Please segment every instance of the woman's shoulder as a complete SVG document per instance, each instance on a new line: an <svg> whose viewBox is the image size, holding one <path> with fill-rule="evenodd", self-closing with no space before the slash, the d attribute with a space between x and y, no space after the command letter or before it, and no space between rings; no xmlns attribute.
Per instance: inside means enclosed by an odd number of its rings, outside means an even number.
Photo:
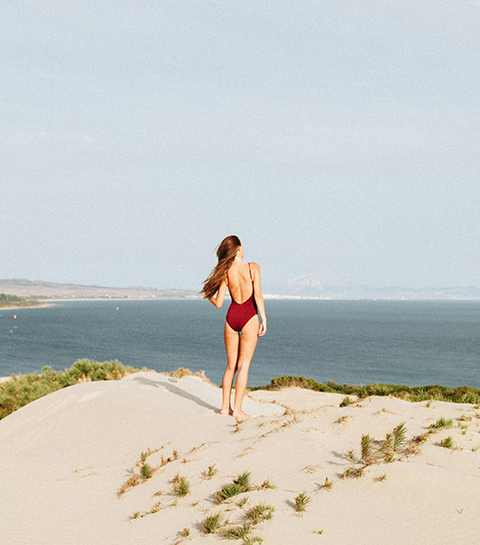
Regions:
<svg viewBox="0 0 480 545"><path fill-rule="evenodd" d="M259 267L258 263L253 262L249 262L249 267L254 271L260 271L260 265Z"/></svg>

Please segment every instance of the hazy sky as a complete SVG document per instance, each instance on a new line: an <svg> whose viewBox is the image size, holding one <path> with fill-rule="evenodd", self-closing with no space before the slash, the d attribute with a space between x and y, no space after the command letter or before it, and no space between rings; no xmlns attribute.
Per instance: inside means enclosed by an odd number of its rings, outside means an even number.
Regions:
<svg viewBox="0 0 480 545"><path fill-rule="evenodd" d="M0 276L114 286L136 285L198 289L216 261L214 250L223 237L237 233L246 248L245 259L260 262L265 286L313 272L376 285L429 286L480 286L480 2L471 0L267 0L12 0L0 3Z"/></svg>

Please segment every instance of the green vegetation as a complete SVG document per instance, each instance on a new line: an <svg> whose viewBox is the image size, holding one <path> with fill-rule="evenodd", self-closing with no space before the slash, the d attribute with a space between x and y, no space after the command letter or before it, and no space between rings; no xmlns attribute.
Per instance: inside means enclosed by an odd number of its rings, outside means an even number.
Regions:
<svg viewBox="0 0 480 545"><path fill-rule="evenodd" d="M220 490L215 493L215 497L218 504L236 495L252 490L251 479L250 472L246 471L245 472L236 477L231 484L227 484Z"/></svg>
<svg viewBox="0 0 480 545"><path fill-rule="evenodd" d="M227 528L223 528L221 532L222 536L227 539L243 539L245 540L251 531L251 524L245 523L242 525L229 527Z"/></svg>
<svg viewBox="0 0 480 545"><path fill-rule="evenodd" d="M274 511L274 507L263 503L259 503L248 510L247 515L251 521L251 525L256 525L265 520L270 520L272 517Z"/></svg>
<svg viewBox="0 0 480 545"><path fill-rule="evenodd" d="M183 497L189 494L190 490L190 484L188 480L185 476L181 476L178 472L174 477L172 481L173 485L174 494L179 497Z"/></svg>
<svg viewBox="0 0 480 545"><path fill-rule="evenodd" d="M23 307L29 307L42 305L39 301L35 299L29 299L24 297L20 297L15 295L9 295L2 293L0 295L0 308Z"/></svg>
<svg viewBox="0 0 480 545"><path fill-rule="evenodd" d="M77 361L71 368L64 371L53 371L49 366L43 367L41 375L36 373L14 376L8 381L0 384L0 420L22 407L33 401L58 390L82 382L106 380L118 380L138 370L131 367L126 367L116 360L100 363L93 360L83 359Z"/></svg>
<svg viewBox="0 0 480 545"><path fill-rule="evenodd" d="M243 508L246 504L248 501L248 496L244 496L237 504L239 508L243 509Z"/></svg>
<svg viewBox="0 0 480 545"><path fill-rule="evenodd" d="M215 533L219 528L223 519L223 516L221 512L216 513L208 516L204 519L203 528L204 533Z"/></svg>
<svg viewBox="0 0 480 545"><path fill-rule="evenodd" d="M155 470L148 464L145 463L145 464L141 466L141 468L140 472L143 478L146 480L152 477L153 474Z"/></svg>
<svg viewBox="0 0 480 545"><path fill-rule="evenodd" d="M453 425L453 420L451 419L446 420L442 415L442 417L429 427L431 431L435 431L444 428L451 428Z"/></svg>
<svg viewBox="0 0 480 545"><path fill-rule="evenodd" d="M211 479L218 471L214 463L213 465L209 466L208 469L205 473L205 478L207 479Z"/></svg>
<svg viewBox="0 0 480 545"><path fill-rule="evenodd" d="M385 463L391 463L419 453L419 446L427 440L428 434L414 437L407 441L405 423L401 423L390 432L392 433L387 433L385 439L381 441L374 440L367 434L362 435L360 445L360 455L357 457L354 451L351 450L346 453L346 459L350 461L351 465L344 472L342 478L358 478L362 477L366 468L372 464ZM385 477L377 480L384 480Z"/></svg>
<svg viewBox="0 0 480 545"><path fill-rule="evenodd" d="M269 479L271 478L267 478L260 486L259 489L275 489L277 488L275 484Z"/></svg>
<svg viewBox="0 0 480 545"><path fill-rule="evenodd" d="M440 443L441 446L445 448L450 449L454 448L454 444L453 440L451 436L446 437L448 438L443 439Z"/></svg>
<svg viewBox="0 0 480 545"><path fill-rule="evenodd" d="M360 385L361 386L340 385L330 382L326 385L309 378L293 376L282 376L272 379L269 385L249 388L252 390L276 390L287 387L300 387L316 391L352 395L362 398L374 395L379 396L387 396L389 395L413 402L430 400L445 401L461 403L467 403L480 404L480 389L477 389L465 386L456 388L450 388L437 385L433 385L421 387L410 387L402 385L395 385L375 384L366 386ZM341 406L345 406L349 403L344 400Z"/></svg>
<svg viewBox="0 0 480 545"><path fill-rule="evenodd" d="M306 508L306 505L312 501L311 497L310 497L305 493L307 492L302 492L294 499L295 505L295 510L298 512L304 512Z"/></svg>

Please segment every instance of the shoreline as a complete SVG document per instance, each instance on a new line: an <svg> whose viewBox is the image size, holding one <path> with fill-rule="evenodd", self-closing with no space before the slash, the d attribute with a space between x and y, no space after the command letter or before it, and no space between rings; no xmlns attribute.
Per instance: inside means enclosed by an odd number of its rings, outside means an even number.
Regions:
<svg viewBox="0 0 480 545"><path fill-rule="evenodd" d="M13 310L26 309L39 308L43 308L51 306L54 306L54 303L50 303L41 301L43 302L40 304L35 305L15 306L6 306L0 307L0 313L4 310Z"/></svg>

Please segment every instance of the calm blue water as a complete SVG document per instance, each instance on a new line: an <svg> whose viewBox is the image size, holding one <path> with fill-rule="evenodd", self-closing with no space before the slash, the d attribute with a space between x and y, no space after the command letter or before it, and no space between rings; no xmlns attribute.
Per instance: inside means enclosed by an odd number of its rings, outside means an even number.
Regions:
<svg viewBox="0 0 480 545"><path fill-rule="evenodd" d="M272 301L267 301L268 333L259 342L251 367L249 385L262 385L279 375L302 375L324 382L330 379L341 384L360 384L383 383L413 385L439 384L453 387L465 385L480 388L480 302L297 301ZM126 365L169 371L184 366L194 371L203 370L213 382L220 384L226 361L223 343L223 325L227 304L220 311L207 302L194 300L173 301L103 301L61 302L50 308L0 310L0 376L37 371L46 365L58 370L69 367L79 358L89 358L101 361L117 359Z"/></svg>

